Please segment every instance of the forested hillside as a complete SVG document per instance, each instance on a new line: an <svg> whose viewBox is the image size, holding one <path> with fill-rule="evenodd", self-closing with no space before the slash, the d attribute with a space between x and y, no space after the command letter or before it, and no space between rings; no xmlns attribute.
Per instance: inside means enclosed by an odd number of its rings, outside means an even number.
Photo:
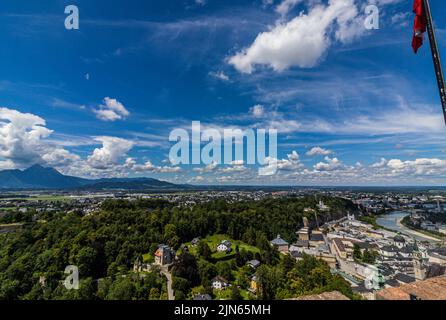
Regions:
<svg viewBox="0 0 446 320"><path fill-rule="evenodd" d="M221 201L200 204L193 207L178 208L165 201L139 200L135 201L113 200L105 201L99 211L87 216L74 212L37 213L32 211L20 216L24 223L20 231L13 233L0 235L0 299L166 299L166 289L165 280L156 269L142 277L131 272L134 261L146 254L153 255L159 244L164 243L176 249L193 238L217 234L225 234L236 240L240 240L257 247L259 239L270 240L278 234L290 242L296 240L295 231L301 226L305 208L317 208L316 200L311 197L301 199L295 198L271 199L255 202L243 202L232 204ZM347 210L354 211L355 207L347 200L336 198L327 198L323 201L331 208L330 213L317 213L319 222L346 214ZM66 265L75 265L79 267L81 282L81 290L68 291L61 285L61 280L65 278L64 272ZM265 264L264 271L267 275L280 262L273 259L266 259L267 248L261 247L260 257ZM1 219L11 221L13 212ZM314 213L307 215L310 220L315 220ZM293 265L289 265L284 270L293 271ZM271 298L272 292L265 293L265 298ZM200 282L199 278L192 281Z"/></svg>

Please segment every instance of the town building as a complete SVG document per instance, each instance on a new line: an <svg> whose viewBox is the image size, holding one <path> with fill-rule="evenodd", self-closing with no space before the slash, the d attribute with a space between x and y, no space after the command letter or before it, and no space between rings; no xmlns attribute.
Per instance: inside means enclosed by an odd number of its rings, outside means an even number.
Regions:
<svg viewBox="0 0 446 320"><path fill-rule="evenodd" d="M220 276L218 276L214 278L211 280L212 289L213 288L217 290L221 290L231 285L229 283L227 280Z"/></svg>
<svg viewBox="0 0 446 320"><path fill-rule="evenodd" d="M172 264L176 255L175 251L168 246L163 244L159 246L154 255L155 260L155 264L162 266L168 265Z"/></svg>
<svg viewBox="0 0 446 320"><path fill-rule="evenodd" d="M418 281L407 284L402 285L398 287L384 289L376 293L376 300L446 300L446 276L440 276L421 281Z"/></svg>
<svg viewBox="0 0 446 320"><path fill-rule="evenodd" d="M231 252L232 250L232 246L231 242L227 240L223 240L222 242L218 244L217 249L218 252Z"/></svg>
<svg viewBox="0 0 446 320"><path fill-rule="evenodd" d="M261 264L260 261L256 260L251 260L247 262L247 265L254 269L257 269L260 265Z"/></svg>
<svg viewBox="0 0 446 320"><path fill-rule="evenodd" d="M274 246L279 252L284 253L288 253L289 251L289 243L282 239L280 235L278 235L275 239L270 242L272 246Z"/></svg>

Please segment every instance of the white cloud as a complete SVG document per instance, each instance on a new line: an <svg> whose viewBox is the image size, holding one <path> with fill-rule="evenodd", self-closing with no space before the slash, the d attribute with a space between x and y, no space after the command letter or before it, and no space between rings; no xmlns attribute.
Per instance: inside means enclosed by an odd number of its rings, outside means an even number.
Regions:
<svg viewBox="0 0 446 320"><path fill-rule="evenodd" d="M371 165L371 168L383 168L387 165L388 161L384 158L381 158L380 161L375 163Z"/></svg>
<svg viewBox="0 0 446 320"><path fill-rule="evenodd" d="M438 110L438 106L422 106L418 105L414 106L409 105L403 100L399 98L392 109L379 107L372 113L352 113L346 118L333 119L329 118L310 117L291 113L269 112L267 117L262 118L256 127L271 128L275 128L281 133L305 132L312 133L328 133L332 135L342 134L373 135L390 135L414 133L421 134L440 134L444 133L444 120L441 113Z"/></svg>
<svg viewBox="0 0 446 320"><path fill-rule="evenodd" d="M206 181L206 179L202 176L195 176L197 177L193 177L187 181L189 182L187 183L201 183Z"/></svg>
<svg viewBox="0 0 446 320"><path fill-rule="evenodd" d="M314 167L315 170L320 171L332 171L344 168L344 166L341 161L336 158L333 158L325 157L325 161L327 162L321 162L317 163Z"/></svg>
<svg viewBox="0 0 446 320"><path fill-rule="evenodd" d="M75 155L60 147L49 142L48 137L54 132L46 127L46 123L44 119L33 114L20 112L9 108L0 108L0 160L3 158L1 166L9 168L23 168L37 163L48 164L56 166L69 163L77 159Z"/></svg>
<svg viewBox="0 0 446 320"><path fill-rule="evenodd" d="M411 20L411 13L407 12L401 12L394 14L391 18L391 22L394 26L395 25L402 27L405 27L409 25L409 21Z"/></svg>
<svg viewBox="0 0 446 320"><path fill-rule="evenodd" d="M276 174L276 172L285 171L297 171L304 167L303 166L299 159L299 155L296 151L292 151L292 153L287 155L287 159L281 159L281 160L271 157L267 157L265 160L265 165L262 169L263 175L267 176Z"/></svg>
<svg viewBox="0 0 446 320"><path fill-rule="evenodd" d="M104 121L113 121L120 120L124 119L130 115L129 111L125 107L122 103L115 99L110 98L105 96L103 105L99 105L97 109L93 110L97 118Z"/></svg>
<svg viewBox="0 0 446 320"><path fill-rule="evenodd" d="M302 2L302 0L283 0L280 4L276 6L275 11L283 16L287 15L296 5Z"/></svg>
<svg viewBox="0 0 446 320"><path fill-rule="evenodd" d="M135 159L131 158L127 158L125 163L125 167L135 172L140 173L148 172L153 173L177 173L181 171L181 167L161 166L157 166L153 164L150 160L147 161L142 165L137 164Z"/></svg>
<svg viewBox="0 0 446 320"><path fill-rule="evenodd" d="M305 154L308 156L312 156L321 155L326 156L331 154L332 152L333 151L329 150L319 147L314 147Z"/></svg>
<svg viewBox="0 0 446 320"><path fill-rule="evenodd" d="M106 169L118 164L119 160L125 157L126 153L131 150L134 144L133 142L125 139L114 137L102 136L104 137L97 137L96 140L102 143L102 148L96 148L93 152L88 158L87 161L90 166L95 169Z"/></svg>
<svg viewBox="0 0 446 320"><path fill-rule="evenodd" d="M446 160L439 159L435 158L431 159L427 158L422 158L414 160L403 161L399 159L392 159L387 163L387 167L391 169L393 173L407 174L422 175L442 175L446 174Z"/></svg>
<svg viewBox="0 0 446 320"><path fill-rule="evenodd" d="M235 172L238 173L247 172L248 170L248 168L244 166L244 161L242 160L233 160L230 165L224 168L222 168L218 171L224 173L231 173Z"/></svg>
<svg viewBox="0 0 446 320"><path fill-rule="evenodd" d="M50 103L51 106L56 107L71 109L85 109L85 105L81 105L65 101L61 99L57 98L53 98L51 102Z"/></svg>
<svg viewBox="0 0 446 320"><path fill-rule="evenodd" d="M46 121L42 118L33 114L20 112L9 108L0 108L0 170L21 168L26 168L36 163L53 167L65 174L86 177L125 177L131 172L170 173L180 172L180 168L167 166L155 166L149 160L143 165L138 165L133 159L129 158L124 162L127 152L133 148L135 142L121 138L105 136L89 139L80 145L84 146L99 142L103 145L95 149L87 158L83 159L78 155L70 152L62 147L71 144L60 141L51 140L50 136L54 132L46 127ZM74 139L69 136L65 139Z"/></svg>
<svg viewBox="0 0 446 320"><path fill-rule="evenodd" d="M228 77L223 71L218 71L220 72L210 72L209 74L210 76L223 81L230 81L229 75Z"/></svg>
<svg viewBox="0 0 446 320"><path fill-rule="evenodd" d="M218 167L218 163L214 161L213 162L207 165L203 168L194 168L193 170L196 172L201 174L206 173L210 173L214 171Z"/></svg>
<svg viewBox="0 0 446 320"><path fill-rule="evenodd" d="M264 114L264 107L261 105L254 105L250 110L250 112L254 117L259 118L263 116Z"/></svg>
<svg viewBox="0 0 446 320"><path fill-rule="evenodd" d="M310 68L318 64L322 59L334 39L344 42L349 42L363 32L365 28L358 28L359 14L354 0L330 0L328 5L315 4L307 14L302 13L288 22L279 21L268 31L259 34L250 46L230 58L229 62L240 72L249 74L253 72L256 65L266 65L279 72L291 67Z"/></svg>
<svg viewBox="0 0 446 320"><path fill-rule="evenodd" d="M67 166L78 161L80 161L80 156L79 156L61 148L57 148L43 155L42 158L48 166L54 167Z"/></svg>
<svg viewBox="0 0 446 320"><path fill-rule="evenodd" d="M15 163L10 160L3 160L5 161L0 161L0 170L5 170L14 169L15 167Z"/></svg>

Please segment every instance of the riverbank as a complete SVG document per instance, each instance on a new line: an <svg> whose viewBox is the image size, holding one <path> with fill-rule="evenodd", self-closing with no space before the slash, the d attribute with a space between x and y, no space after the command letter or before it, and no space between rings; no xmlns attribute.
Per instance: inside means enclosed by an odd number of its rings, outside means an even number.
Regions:
<svg viewBox="0 0 446 320"><path fill-rule="evenodd" d="M419 230L413 228L403 223L404 217L400 219L397 222L398 225L411 231L412 233L417 235L418 236L422 236L432 240L433 241L445 241L446 239L441 237L430 234L427 232L423 232Z"/></svg>
<svg viewBox="0 0 446 320"><path fill-rule="evenodd" d="M376 223L384 229L389 230L393 232L398 232L400 233L416 239L418 241L424 241L436 243L437 242L441 242L441 240L433 237L411 229L401 223L404 218L410 214L408 212L400 211L395 211L395 212L388 214L377 216Z"/></svg>

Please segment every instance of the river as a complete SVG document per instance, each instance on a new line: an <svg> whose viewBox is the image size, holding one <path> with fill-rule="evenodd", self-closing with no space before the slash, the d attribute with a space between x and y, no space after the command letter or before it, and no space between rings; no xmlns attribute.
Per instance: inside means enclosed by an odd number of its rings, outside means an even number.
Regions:
<svg viewBox="0 0 446 320"><path fill-rule="evenodd" d="M410 213L402 211L396 211L389 214L379 216L377 219L377 224L381 226L409 236L419 241L439 242L441 241L437 239L416 231L410 229L401 224L401 220L406 216L410 214Z"/></svg>

